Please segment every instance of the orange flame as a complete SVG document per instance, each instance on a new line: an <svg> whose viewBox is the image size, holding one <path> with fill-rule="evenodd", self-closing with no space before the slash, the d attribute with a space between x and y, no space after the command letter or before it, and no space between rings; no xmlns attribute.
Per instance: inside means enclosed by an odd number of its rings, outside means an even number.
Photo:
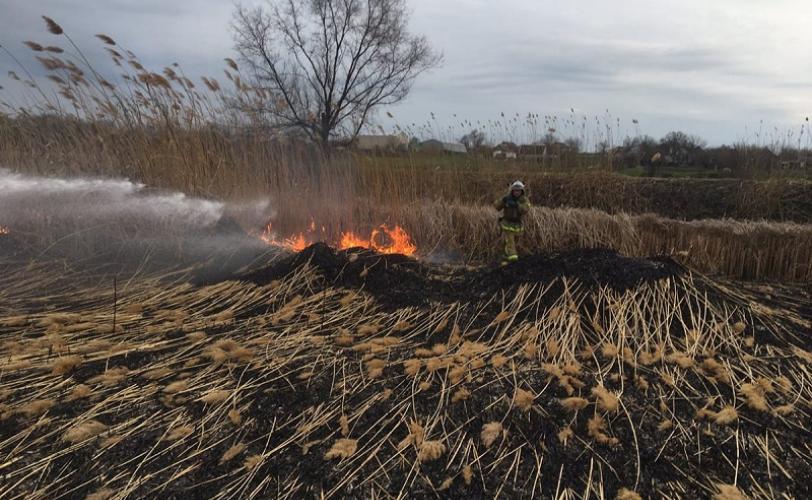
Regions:
<svg viewBox="0 0 812 500"><path fill-rule="evenodd" d="M417 248L411 240L411 238L404 229L397 225L390 229L387 226L383 225L377 229L373 230L368 240L359 246L358 241L353 241L353 246L358 246L371 249L382 254L395 254L412 255L416 253ZM339 248L344 249L351 247L344 247L344 239L342 236L342 244Z"/></svg>
<svg viewBox="0 0 812 500"><path fill-rule="evenodd" d="M369 237L365 238L351 231L343 232L336 246L340 251L352 248L366 248L382 254L401 254L410 256L416 254L417 248L410 236L402 227L396 225L391 229L385 225L381 225L380 227L372 230ZM301 232L295 235L281 239L277 237L270 222L261 233L250 233L270 246L275 246L297 252L301 251L314 242L324 240L316 237L316 223L311 220L307 233ZM327 232L323 226L321 230L322 236Z"/></svg>
<svg viewBox="0 0 812 500"><path fill-rule="evenodd" d="M338 246L339 249L346 249L360 247L367 248L370 242L356 235L352 232L344 232Z"/></svg>
<svg viewBox="0 0 812 500"><path fill-rule="evenodd" d="M303 233L299 233L299 234L293 237L288 238L284 240L284 245L294 251L298 252L304 250L308 245L307 239Z"/></svg>
<svg viewBox="0 0 812 500"><path fill-rule="evenodd" d="M9 228L5 226L0 226L0 235L7 235L11 232Z"/></svg>
<svg viewBox="0 0 812 500"><path fill-rule="evenodd" d="M306 248L308 244L307 239L303 233L290 237L278 240L273 229L272 223L268 223L264 230L261 233L253 232L248 233L256 237L268 245L285 248L294 251L300 251Z"/></svg>

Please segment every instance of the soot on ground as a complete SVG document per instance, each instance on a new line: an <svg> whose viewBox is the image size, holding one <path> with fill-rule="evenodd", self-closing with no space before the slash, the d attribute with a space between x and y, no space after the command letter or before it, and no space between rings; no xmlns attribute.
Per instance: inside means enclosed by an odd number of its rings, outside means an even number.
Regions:
<svg viewBox="0 0 812 500"><path fill-rule="evenodd" d="M684 268L669 258L646 259L625 257L612 250L604 249L582 249L564 252L529 255L518 262L503 267L494 265L477 267L427 264L402 255L383 255L364 249L336 250L323 243L317 243L298 253L237 278L259 285L263 285L289 276L308 264L315 267L330 285L348 288L362 289L371 294L385 307L417 306L432 302L450 303L460 301L472 301L491 296L496 292L529 283L548 283L563 277L574 279L588 286L606 286L621 292L647 281L655 281L680 274Z"/></svg>

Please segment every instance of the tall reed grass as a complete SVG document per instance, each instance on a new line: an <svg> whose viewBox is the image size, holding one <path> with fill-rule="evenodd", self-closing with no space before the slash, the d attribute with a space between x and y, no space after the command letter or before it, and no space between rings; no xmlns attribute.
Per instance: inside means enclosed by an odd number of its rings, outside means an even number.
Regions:
<svg viewBox="0 0 812 500"><path fill-rule="evenodd" d="M156 72L145 68L136 55L107 35L97 35L120 72L117 78L100 74L57 22L45 17L47 31L63 44L27 42L48 75L47 85L22 66L23 77L10 73L28 91L19 104L0 116L0 165L28 173L67 176L123 176L156 187L227 200L269 198L276 209L275 227L284 234L300 230L313 221L333 233L388 221L406 225L424 249L459 251L466 259L493 259L498 238L493 213L486 207L516 177L529 183L534 204L551 208L534 210L525 243L528 248L549 250L585 246L606 246L634 255L687 250L689 263L705 271L757 279L810 280L810 227L781 223L723 221L725 217L812 223L812 183L785 181L764 182L630 179L602 172L552 174L528 163L495 162L481 158L415 155L359 156L344 150L328 151L293 137L276 134L262 117L243 110L273 103L273 95L246 83L235 60L226 59L226 85L209 76L195 84L176 63ZM532 133L582 125L572 117L564 125L538 116L527 118ZM719 220L696 222L678 220L710 217ZM650 212L667 218L639 215ZM605 141L614 133L607 128ZM520 126L518 117L510 127Z"/></svg>
<svg viewBox="0 0 812 500"><path fill-rule="evenodd" d="M326 153L316 146L288 138L275 137L260 129L210 126L192 129L171 129L156 127L126 127L56 116L31 117L0 118L0 165L28 173L65 176L124 176L151 186L222 199L269 197L292 208L292 212L319 210L313 200L330 200L331 207L351 203L360 196L388 205L408 204L422 199L471 204L491 203L514 180L521 177L530 187L533 204L550 207L594 208L613 213L652 213L678 219L720 218L812 222L812 182L781 180L763 181L632 178L600 171L573 173L548 173L531 164L495 162L438 156L361 156L342 150Z"/></svg>
<svg viewBox="0 0 812 500"><path fill-rule="evenodd" d="M812 283L812 226L792 223L754 222L717 219L684 221L648 215L610 214L599 210L564 208L534 208L529 215L525 233L519 242L523 252L560 251L576 248L609 248L629 256L671 255L685 264L704 273L749 280ZM502 250L495 210L480 205L435 202L409 205L383 215L377 214L372 219L389 218L400 221L413 235L422 252L455 257L471 261L496 260Z"/></svg>

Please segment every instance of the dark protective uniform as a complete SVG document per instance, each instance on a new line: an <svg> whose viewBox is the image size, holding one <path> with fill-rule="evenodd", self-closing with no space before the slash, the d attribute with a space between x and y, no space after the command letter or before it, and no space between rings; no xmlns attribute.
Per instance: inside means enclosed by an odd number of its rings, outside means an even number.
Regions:
<svg viewBox="0 0 812 500"><path fill-rule="evenodd" d="M504 242L504 251L503 262L513 262L518 261L518 253L516 247L516 239L524 230L522 219L529 211L530 207L530 203L527 197L524 193L519 197L515 197L510 193L495 203L495 208L503 212L503 216L499 220Z"/></svg>

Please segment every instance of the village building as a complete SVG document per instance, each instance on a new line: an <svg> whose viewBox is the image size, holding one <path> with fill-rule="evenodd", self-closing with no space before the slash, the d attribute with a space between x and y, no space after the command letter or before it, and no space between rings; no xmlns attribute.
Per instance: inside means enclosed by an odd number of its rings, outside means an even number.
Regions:
<svg viewBox="0 0 812 500"><path fill-rule="evenodd" d="M515 151L510 151L498 149L493 151L492 155L493 159L500 160L504 160L517 159L518 155Z"/></svg>
<svg viewBox="0 0 812 500"><path fill-rule="evenodd" d="M395 135L360 135L355 138L354 142L355 148L361 151L385 151L404 150L408 147L409 139L406 134L397 134Z"/></svg>
<svg viewBox="0 0 812 500"><path fill-rule="evenodd" d="M420 151L425 152L436 153L459 154L467 154L468 151L464 145L460 143L454 143L444 142L434 139L430 139L420 143Z"/></svg>

